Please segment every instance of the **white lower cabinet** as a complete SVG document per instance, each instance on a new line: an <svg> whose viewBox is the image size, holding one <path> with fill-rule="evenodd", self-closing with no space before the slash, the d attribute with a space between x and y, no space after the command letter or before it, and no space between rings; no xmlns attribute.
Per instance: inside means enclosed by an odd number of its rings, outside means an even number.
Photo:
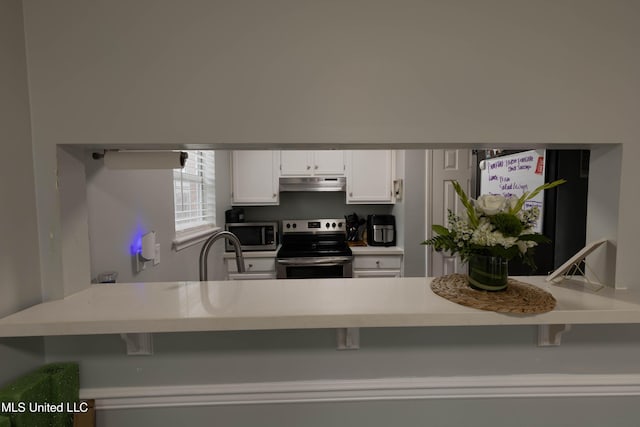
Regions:
<svg viewBox="0 0 640 427"><path fill-rule="evenodd" d="M353 268L353 277L402 277L402 259L403 255L399 254L395 254L391 255L354 255Z"/></svg>
<svg viewBox="0 0 640 427"><path fill-rule="evenodd" d="M235 258L226 258L225 263L229 280L255 280L276 279L275 263L275 255L271 256L265 257L244 257L246 273L238 273L237 266Z"/></svg>

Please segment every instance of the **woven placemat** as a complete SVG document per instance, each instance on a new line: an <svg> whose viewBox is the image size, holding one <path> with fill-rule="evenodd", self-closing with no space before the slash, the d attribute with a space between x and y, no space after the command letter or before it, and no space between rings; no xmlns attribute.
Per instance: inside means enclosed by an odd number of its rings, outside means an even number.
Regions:
<svg viewBox="0 0 640 427"><path fill-rule="evenodd" d="M450 301L469 307L503 313L519 313L534 314L547 312L553 310L556 304L555 298L548 292L535 286L509 278L506 291L492 292L473 289L468 284L466 275L460 274L452 274L432 279L431 288L434 293Z"/></svg>

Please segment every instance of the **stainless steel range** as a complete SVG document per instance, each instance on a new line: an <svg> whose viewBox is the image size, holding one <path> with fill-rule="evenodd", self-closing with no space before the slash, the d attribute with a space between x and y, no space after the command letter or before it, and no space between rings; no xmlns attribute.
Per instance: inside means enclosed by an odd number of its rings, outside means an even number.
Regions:
<svg viewBox="0 0 640 427"><path fill-rule="evenodd" d="M346 226L343 219L313 219L311 220L283 220L282 225L282 245L276 256L276 278L333 278L352 277L353 254L346 241Z"/></svg>

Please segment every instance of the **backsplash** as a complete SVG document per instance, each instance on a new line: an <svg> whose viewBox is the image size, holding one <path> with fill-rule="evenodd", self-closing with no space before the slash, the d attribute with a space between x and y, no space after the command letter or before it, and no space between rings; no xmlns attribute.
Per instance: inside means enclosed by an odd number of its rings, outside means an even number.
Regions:
<svg viewBox="0 0 640 427"><path fill-rule="evenodd" d="M391 214L395 205L389 204L382 205L378 204L364 205L355 204L347 205L345 201L345 192L286 192L280 194L280 204L276 206L243 206L245 213L245 221L325 218L344 218L344 216L355 212L358 216L365 217L369 214Z"/></svg>

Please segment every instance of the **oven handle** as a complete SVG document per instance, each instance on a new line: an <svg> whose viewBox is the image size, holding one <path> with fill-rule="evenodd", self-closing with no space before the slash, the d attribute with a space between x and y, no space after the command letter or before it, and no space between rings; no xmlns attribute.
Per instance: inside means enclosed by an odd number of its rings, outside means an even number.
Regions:
<svg viewBox="0 0 640 427"><path fill-rule="evenodd" d="M302 265L300 266L317 265L327 266L334 265L342 265L352 263L353 257L344 256L346 257L330 257L312 258L304 257L296 258L276 259L276 263L283 265Z"/></svg>

